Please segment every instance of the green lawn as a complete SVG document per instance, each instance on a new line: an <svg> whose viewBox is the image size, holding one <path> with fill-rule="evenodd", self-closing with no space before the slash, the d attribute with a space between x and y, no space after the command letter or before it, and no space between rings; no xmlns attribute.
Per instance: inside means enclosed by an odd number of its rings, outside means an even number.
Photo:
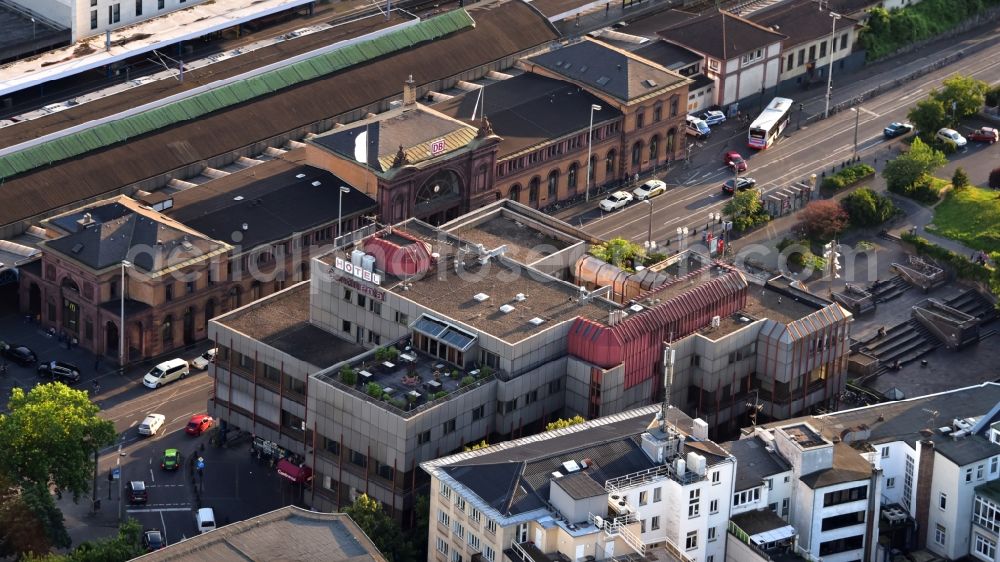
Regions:
<svg viewBox="0 0 1000 562"><path fill-rule="evenodd" d="M1000 202L997 191L970 186L958 191L950 191L942 202L936 207L933 224L928 226L935 233L961 242L971 248L987 251L1000 251Z"/></svg>

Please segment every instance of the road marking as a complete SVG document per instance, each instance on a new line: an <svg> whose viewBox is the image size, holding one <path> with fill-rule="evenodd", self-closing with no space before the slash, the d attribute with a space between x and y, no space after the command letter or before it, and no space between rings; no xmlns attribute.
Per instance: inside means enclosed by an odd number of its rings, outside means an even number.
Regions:
<svg viewBox="0 0 1000 562"><path fill-rule="evenodd" d="M130 508L126 510L129 513L141 513L170 512L174 512L191 511L192 508L189 506L187 507L179 507L157 508Z"/></svg>
<svg viewBox="0 0 1000 562"><path fill-rule="evenodd" d="M160 516L162 528L162 536L165 541L167 534L167 529L162 511L161 510L159 514Z"/></svg>
<svg viewBox="0 0 1000 562"><path fill-rule="evenodd" d="M152 468L149 469L151 480L154 484L155 482L155 478L154 473ZM151 458L150 461L151 463Z"/></svg>

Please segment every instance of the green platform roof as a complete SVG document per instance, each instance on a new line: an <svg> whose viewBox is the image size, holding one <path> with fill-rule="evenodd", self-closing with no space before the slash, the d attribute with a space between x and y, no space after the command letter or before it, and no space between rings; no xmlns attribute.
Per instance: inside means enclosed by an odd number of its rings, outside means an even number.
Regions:
<svg viewBox="0 0 1000 562"><path fill-rule="evenodd" d="M178 123L192 119L326 75L442 37L474 25L473 18L463 9L456 9L379 37L367 40L210 90L145 112L104 123L0 157L0 179L9 177L111 145Z"/></svg>

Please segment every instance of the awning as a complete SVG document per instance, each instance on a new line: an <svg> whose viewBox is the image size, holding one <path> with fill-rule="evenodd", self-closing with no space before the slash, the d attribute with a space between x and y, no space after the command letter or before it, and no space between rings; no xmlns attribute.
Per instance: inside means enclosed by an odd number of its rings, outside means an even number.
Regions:
<svg viewBox="0 0 1000 562"><path fill-rule="evenodd" d="M792 538L796 535L794 527L786 525L785 526L760 533L750 536L751 541L758 546L772 542L776 542Z"/></svg>
<svg viewBox="0 0 1000 562"><path fill-rule="evenodd" d="M312 472L311 468L294 464L286 459L283 459L278 462L277 471L279 475L295 483L305 483L310 481L312 477Z"/></svg>

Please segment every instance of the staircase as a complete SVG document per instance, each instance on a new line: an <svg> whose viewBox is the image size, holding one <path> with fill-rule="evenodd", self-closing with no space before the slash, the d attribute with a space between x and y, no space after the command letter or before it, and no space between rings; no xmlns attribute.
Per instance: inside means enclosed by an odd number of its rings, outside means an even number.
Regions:
<svg viewBox="0 0 1000 562"><path fill-rule="evenodd" d="M997 311L994 303L975 289L968 289L963 292L951 298L944 300L945 304L962 312L978 318L985 324L997 319Z"/></svg>
<svg viewBox="0 0 1000 562"><path fill-rule="evenodd" d="M888 370L888 366L892 365L898 360L902 365L917 359L941 345L940 341L932 335L930 331L914 318L888 329L884 335L880 335L876 332L873 336L861 342L860 350L865 352L877 358L882 366L872 375L877 375Z"/></svg>
<svg viewBox="0 0 1000 562"><path fill-rule="evenodd" d="M867 290L871 293L876 303L886 302L898 297L908 290L912 286L901 275L895 275L886 281L877 281L870 286Z"/></svg>

